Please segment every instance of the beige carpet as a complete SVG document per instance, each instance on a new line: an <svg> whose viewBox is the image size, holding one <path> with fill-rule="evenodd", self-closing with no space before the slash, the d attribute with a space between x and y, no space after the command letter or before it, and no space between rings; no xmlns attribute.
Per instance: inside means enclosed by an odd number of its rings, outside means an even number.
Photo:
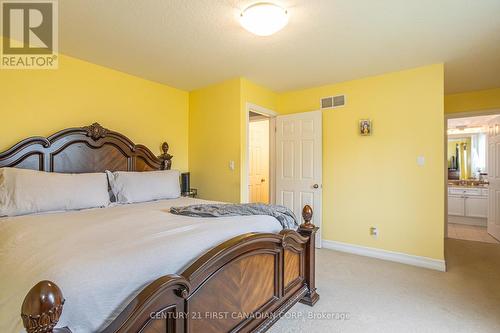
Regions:
<svg viewBox="0 0 500 333"><path fill-rule="evenodd" d="M448 270L446 273L323 249L318 251L317 260L317 285L321 298L314 308L299 304L295 306L271 328L270 332L466 332L500 332L500 245L469 241L446 239L446 254ZM334 317L336 313L348 313L348 319L307 319L312 314Z"/></svg>

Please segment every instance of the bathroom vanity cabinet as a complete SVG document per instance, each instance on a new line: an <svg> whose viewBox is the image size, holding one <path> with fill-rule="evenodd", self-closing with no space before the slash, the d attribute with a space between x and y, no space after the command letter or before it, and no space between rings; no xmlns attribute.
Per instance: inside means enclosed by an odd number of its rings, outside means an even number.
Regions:
<svg viewBox="0 0 500 333"><path fill-rule="evenodd" d="M448 222L455 223L476 225L487 226L488 208L488 189L483 187L448 187Z"/></svg>

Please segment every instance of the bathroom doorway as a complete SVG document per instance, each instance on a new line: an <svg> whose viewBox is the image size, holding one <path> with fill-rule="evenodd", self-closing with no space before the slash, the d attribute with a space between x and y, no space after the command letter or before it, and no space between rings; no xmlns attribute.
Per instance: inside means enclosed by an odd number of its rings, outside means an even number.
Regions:
<svg viewBox="0 0 500 333"><path fill-rule="evenodd" d="M495 200L496 178L496 161L497 140L500 154L500 113L495 112L487 114L451 115L446 118L447 129L446 134L446 161L447 165L446 176L447 180L446 184L447 210L446 237L450 238L500 244L500 219L495 218L497 209Z"/></svg>

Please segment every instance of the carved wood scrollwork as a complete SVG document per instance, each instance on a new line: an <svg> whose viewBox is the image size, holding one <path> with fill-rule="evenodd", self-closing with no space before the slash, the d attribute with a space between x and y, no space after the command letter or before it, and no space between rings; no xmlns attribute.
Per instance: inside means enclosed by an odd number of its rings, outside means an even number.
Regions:
<svg viewBox="0 0 500 333"><path fill-rule="evenodd" d="M104 137L108 134L109 130L103 127L98 123L96 122L89 126L86 126L82 128L86 131L86 135L90 137L95 140L97 140L100 138Z"/></svg>
<svg viewBox="0 0 500 333"><path fill-rule="evenodd" d="M144 145L136 144L124 135L106 128L96 122L90 125L81 127L64 129L46 138L42 137L31 137L23 140L4 152L0 152L0 167L16 167L51 172L74 173L113 171L145 171L171 169L173 155L168 153L169 147L167 143L162 144L162 154L159 158Z"/></svg>
<svg viewBox="0 0 500 333"><path fill-rule="evenodd" d="M297 251L301 251L304 245L308 242L308 238L307 237L303 237L299 234L291 230L284 230L280 232L281 237L281 246L285 249L290 247L296 250Z"/></svg>
<svg viewBox="0 0 500 333"><path fill-rule="evenodd" d="M187 288L183 287L180 288L176 290L176 295L184 299L185 299L189 296L189 292Z"/></svg>
<svg viewBox="0 0 500 333"><path fill-rule="evenodd" d="M26 329L27 333L52 333L54 328L58 322L62 313L63 307L65 301L61 291L55 283L48 281L41 281L31 289L25 298L22 305L21 314L23 324Z"/></svg>
<svg viewBox="0 0 500 333"><path fill-rule="evenodd" d="M24 326L26 327L27 333L49 333L53 330L60 318L63 308L63 304L56 306L47 312L39 315L27 315L21 314Z"/></svg>

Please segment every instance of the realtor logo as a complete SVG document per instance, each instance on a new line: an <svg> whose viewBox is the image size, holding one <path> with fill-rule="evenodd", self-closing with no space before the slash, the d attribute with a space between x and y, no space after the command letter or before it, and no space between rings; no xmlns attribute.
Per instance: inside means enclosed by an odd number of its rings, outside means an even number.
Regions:
<svg viewBox="0 0 500 333"><path fill-rule="evenodd" d="M31 1L26 1L6 0L1 2L2 36L1 69L56 69L58 65L57 2L49 0Z"/></svg>

